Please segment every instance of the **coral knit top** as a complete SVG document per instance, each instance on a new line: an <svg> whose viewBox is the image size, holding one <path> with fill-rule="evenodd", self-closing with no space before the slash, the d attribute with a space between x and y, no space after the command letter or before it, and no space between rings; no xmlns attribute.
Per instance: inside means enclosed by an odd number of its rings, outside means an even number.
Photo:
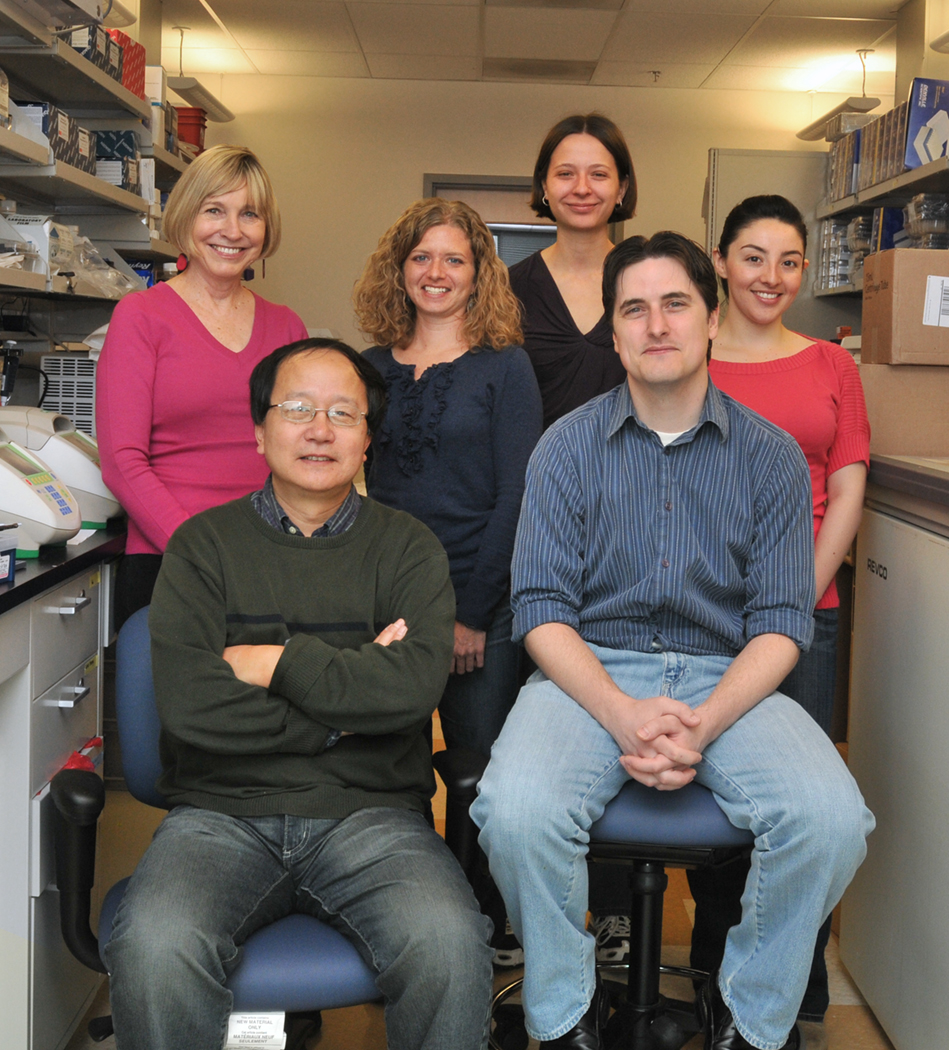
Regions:
<svg viewBox="0 0 949 1050"><path fill-rule="evenodd" d="M827 480L832 473L852 463L863 462L869 467L869 445L870 431L862 387L857 368L849 353L832 343L816 341L797 354L764 362L744 363L711 360L709 374L717 387L792 435L802 448L810 470L812 487L815 537L819 531L827 506ZM817 604L818 609L835 608L840 604L834 579Z"/></svg>

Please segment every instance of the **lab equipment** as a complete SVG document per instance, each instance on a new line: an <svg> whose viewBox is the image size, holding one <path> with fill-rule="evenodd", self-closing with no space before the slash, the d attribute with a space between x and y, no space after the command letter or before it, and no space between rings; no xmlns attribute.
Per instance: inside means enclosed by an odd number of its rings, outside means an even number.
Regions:
<svg viewBox="0 0 949 1050"><path fill-rule="evenodd" d="M0 408L0 426L10 440L35 453L66 483L79 504L83 528L104 529L106 521L120 512L120 505L102 480L98 450L95 440L77 429L67 416L33 407L8 405Z"/></svg>
<svg viewBox="0 0 949 1050"><path fill-rule="evenodd" d="M0 519L20 523L17 556L23 558L36 558L40 545L64 543L78 532L81 526L79 506L69 490L43 461L13 441L0 428Z"/></svg>

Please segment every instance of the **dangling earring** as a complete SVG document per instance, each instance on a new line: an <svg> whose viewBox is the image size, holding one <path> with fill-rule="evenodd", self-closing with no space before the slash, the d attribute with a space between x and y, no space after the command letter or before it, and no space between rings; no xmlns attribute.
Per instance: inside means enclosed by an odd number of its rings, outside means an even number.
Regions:
<svg viewBox="0 0 949 1050"><path fill-rule="evenodd" d="M473 292L468 299L466 306L466 312L471 310L474 306L476 302L476 296Z"/></svg>
<svg viewBox="0 0 949 1050"><path fill-rule="evenodd" d="M242 280L246 282L253 280L255 276L255 272L253 268L248 267L243 271L242 276Z"/></svg>
<svg viewBox="0 0 949 1050"><path fill-rule="evenodd" d="M185 271L188 265L188 259L184 252L178 255L176 263L177 272L181 273Z"/></svg>

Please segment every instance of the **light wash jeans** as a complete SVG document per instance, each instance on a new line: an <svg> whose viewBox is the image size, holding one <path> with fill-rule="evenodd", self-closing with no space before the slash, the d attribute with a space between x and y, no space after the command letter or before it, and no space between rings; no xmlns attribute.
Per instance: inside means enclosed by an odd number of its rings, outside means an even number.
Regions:
<svg viewBox="0 0 949 1050"><path fill-rule="evenodd" d="M232 998L223 983L239 961L242 943L257 929L293 911L310 913L345 933L378 976L377 983L386 1000L387 1042L391 1050L479 1050L486 1045L492 975L488 926L454 857L420 814L393 808L364 809L343 820L319 820L285 816L240 818L182 805L167 815L134 875L117 913L106 953L111 979L111 999L118 1048L127 1050L222 1050Z"/></svg>
<svg viewBox="0 0 949 1050"><path fill-rule="evenodd" d="M853 780L828 738L799 705L778 693L766 698L706 748L695 779L712 790L732 824L752 830L756 838L751 870L742 900L742 922L729 932L720 978L721 991L743 1037L762 1050L778 1050L792 1027L806 983L818 928L836 904L865 855L865 838L875 824ZM588 889L586 860L589 829L627 779L613 738L573 700L537 671L522 690L494 748L472 814L514 928L526 952L524 999L528 1031L537 1040L553 1040L571 1029L587 1009L594 990L594 939L585 929ZM730 664L730 658L619 651L589 646L621 689L632 697L670 696L695 707L705 700Z"/></svg>

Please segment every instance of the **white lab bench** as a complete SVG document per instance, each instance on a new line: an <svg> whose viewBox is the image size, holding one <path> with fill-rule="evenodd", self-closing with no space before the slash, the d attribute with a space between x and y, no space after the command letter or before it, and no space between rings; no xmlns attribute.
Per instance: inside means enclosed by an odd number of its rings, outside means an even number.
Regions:
<svg viewBox="0 0 949 1050"><path fill-rule="evenodd" d="M0 585L0 796L4 801L0 863L0 1006L4 1046L9 1050L60 1050L68 1042L102 980L75 960L62 942L49 821L48 781L74 750L81 749L101 734L102 650L108 638L109 596L112 562L124 546L124 536L101 532L78 546L58 551L41 551L41 557L17 573L15 583Z"/></svg>

